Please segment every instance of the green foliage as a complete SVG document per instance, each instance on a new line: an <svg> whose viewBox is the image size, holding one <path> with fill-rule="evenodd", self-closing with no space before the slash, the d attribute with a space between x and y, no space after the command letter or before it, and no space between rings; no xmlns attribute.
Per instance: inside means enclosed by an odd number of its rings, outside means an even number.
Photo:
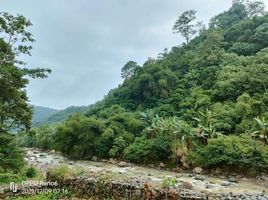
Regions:
<svg viewBox="0 0 268 200"><path fill-rule="evenodd" d="M32 123L34 127L36 127L42 124L51 116L57 113L58 112L60 111L55 109L39 106L32 106L33 108L33 116Z"/></svg>
<svg viewBox="0 0 268 200"><path fill-rule="evenodd" d="M3 184L9 184L11 182L17 182L19 183L24 180L24 177L20 176L22 175L11 173L0 173L0 185Z"/></svg>
<svg viewBox="0 0 268 200"><path fill-rule="evenodd" d="M83 159L88 159L95 155L95 150L94 145L96 140L101 134L104 125L102 121L93 118L89 118L85 117L80 114L77 114L73 116L62 125L58 127L56 133L55 138L56 144L56 148L63 152L67 156L78 159L85 158Z"/></svg>
<svg viewBox="0 0 268 200"><path fill-rule="evenodd" d="M28 178L32 178L36 177L38 173L36 169L34 167L31 167L27 168L27 169L25 173L26 177Z"/></svg>
<svg viewBox="0 0 268 200"><path fill-rule="evenodd" d="M14 136L10 135L6 133L0 133L0 169L4 171L5 172L11 171L16 173L20 171L20 170L24 165L25 164L23 158L22 152L18 149L14 142Z"/></svg>
<svg viewBox="0 0 268 200"><path fill-rule="evenodd" d="M259 130L252 133L253 137L256 137L265 144L268 144L268 121L263 117L259 117L255 118L255 119L259 127Z"/></svg>
<svg viewBox="0 0 268 200"><path fill-rule="evenodd" d="M146 139L147 138L143 136L141 137L137 137L133 143L125 149L124 154L124 158L127 160L138 163L146 163L150 162L154 160L158 160L159 159L155 148L154 147L154 142L155 141Z"/></svg>
<svg viewBox="0 0 268 200"><path fill-rule="evenodd" d="M198 122L198 137L202 139L203 144L207 144L207 140L210 138L214 138L219 136L222 133L217 132L214 123L215 125L215 119L214 119L211 111L207 109L206 110L204 113L200 111L199 113L200 117L192 118Z"/></svg>
<svg viewBox="0 0 268 200"><path fill-rule="evenodd" d="M50 178L51 177L55 179L55 180L63 178L72 177L78 176L83 174L86 172L82 169L74 168L70 168L69 166L65 165L61 165L59 166L54 168L49 171Z"/></svg>
<svg viewBox="0 0 268 200"><path fill-rule="evenodd" d="M103 110L95 116L87 117L80 114L77 114L69 118L65 123L58 127L55 134L52 134L51 138L55 138L56 142L55 148L61 151L68 156L74 158L79 159L81 158L88 159L95 155L102 157L107 157L109 156L118 158L122 157L124 149L132 142L134 141L134 137L139 135L143 128L143 124L137 113L130 113L126 111L118 105L115 105L111 107ZM47 140L50 132L48 129L45 139Z"/></svg>
<svg viewBox="0 0 268 200"><path fill-rule="evenodd" d="M177 182L176 178L173 178L165 176L164 175L161 186L164 188L169 188L173 187L174 188L176 186Z"/></svg>
<svg viewBox="0 0 268 200"><path fill-rule="evenodd" d="M184 122L179 120L175 117L161 118L156 115L152 120L150 125L145 129L143 134L141 137L137 137L133 143L125 149L124 153L125 159L136 162L148 162L148 160L165 160L168 158L173 158L174 162L186 163L186 156L188 152L192 147L192 139L193 135L191 126Z"/></svg>
<svg viewBox="0 0 268 200"><path fill-rule="evenodd" d="M16 59L18 56L22 54L30 55L30 53L32 46L30 45L34 40L31 33L27 31L28 27L32 25L31 22L21 15L13 16L3 11L0 15L0 89L0 132L6 132L15 128L24 129L29 129L31 124L31 119L32 111L28 104L28 99L26 95L25 88L28 83L28 79L24 77L27 75L33 78L45 78L50 71L51 70L38 68L36 69L30 69L18 67L18 65L26 64Z"/></svg>
<svg viewBox="0 0 268 200"><path fill-rule="evenodd" d="M196 12L192 10L184 12L175 23L173 30L180 33L186 38L187 44L174 47L169 51L165 49L156 59L149 58L142 66L138 66L136 62L130 61L122 69L123 83L108 93L103 100L84 109L85 115L79 114L72 116L54 131L49 129L38 130L30 137L23 138L30 144L37 144L43 148L49 148L54 147L70 157L88 159L95 155L102 158L113 157L141 163L168 161L187 167L191 158L193 164L203 165L207 167L226 166L231 168L239 166L241 170L267 171L267 148L266 119L268 115L268 33L267 29L268 15L264 11L264 3L257 1L234 0L230 9L212 18L208 29L204 27L197 34L197 26L193 24ZM244 137L240 135L253 133L261 138L261 143L249 137ZM4 42L1 48L10 49ZM198 35L193 38L194 33Z"/></svg>
<svg viewBox="0 0 268 200"><path fill-rule="evenodd" d="M221 137L213 139L209 139L208 145L204 146L198 146L196 150L192 154L192 163L195 165L200 165L205 166L211 168L219 167L223 166L235 170L242 170L246 172L259 172L268 170L268 147L262 145L258 142L253 140L248 136L231 136L227 137Z"/></svg>
<svg viewBox="0 0 268 200"><path fill-rule="evenodd" d="M197 19L196 18L195 13L196 15L196 11L194 10L188 10L190 11L185 11L185 12L181 14L175 23L173 27L173 31L178 32L176 33L181 33L181 35L185 38L187 43L188 43L192 35L193 35L197 32L196 31L193 24L191 24L193 20Z"/></svg>
<svg viewBox="0 0 268 200"><path fill-rule="evenodd" d="M137 63L133 61L130 61L126 63L121 70L121 77L126 80L126 79L130 79L137 71L139 67L140 68Z"/></svg>

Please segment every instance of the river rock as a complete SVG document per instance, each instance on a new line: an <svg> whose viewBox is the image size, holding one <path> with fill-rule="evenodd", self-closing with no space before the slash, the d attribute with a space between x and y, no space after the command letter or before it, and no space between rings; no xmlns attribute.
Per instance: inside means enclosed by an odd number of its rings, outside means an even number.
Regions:
<svg viewBox="0 0 268 200"><path fill-rule="evenodd" d="M106 159L101 159L101 162L107 163L110 162Z"/></svg>
<svg viewBox="0 0 268 200"><path fill-rule="evenodd" d="M55 150L53 150L49 151L50 154L54 154L55 152Z"/></svg>
<svg viewBox="0 0 268 200"><path fill-rule="evenodd" d="M268 181L268 176L261 176L261 179L265 181Z"/></svg>
<svg viewBox="0 0 268 200"><path fill-rule="evenodd" d="M205 180L205 178L201 176L197 176L193 179L203 181Z"/></svg>
<svg viewBox="0 0 268 200"><path fill-rule="evenodd" d="M98 159L95 155L94 157L93 155L92 160L96 162L97 160L98 162Z"/></svg>
<svg viewBox="0 0 268 200"><path fill-rule="evenodd" d="M232 183L237 183L238 182L235 177L230 177L229 176L228 181Z"/></svg>
<svg viewBox="0 0 268 200"><path fill-rule="evenodd" d="M161 162L159 165L160 168L165 168L165 164Z"/></svg>
<svg viewBox="0 0 268 200"><path fill-rule="evenodd" d="M111 158L109 159L109 163L114 164L118 163L117 162L115 159Z"/></svg>
<svg viewBox="0 0 268 200"><path fill-rule="evenodd" d="M121 167L126 167L127 165L128 164L124 161L122 161L118 163L118 166Z"/></svg>
<svg viewBox="0 0 268 200"><path fill-rule="evenodd" d="M192 184L188 182L183 182L181 183L183 184L179 185L179 189L185 190L183 189L192 190L194 189Z"/></svg>
<svg viewBox="0 0 268 200"><path fill-rule="evenodd" d="M193 171L194 173L198 174L202 174L203 170L201 167L195 167Z"/></svg>

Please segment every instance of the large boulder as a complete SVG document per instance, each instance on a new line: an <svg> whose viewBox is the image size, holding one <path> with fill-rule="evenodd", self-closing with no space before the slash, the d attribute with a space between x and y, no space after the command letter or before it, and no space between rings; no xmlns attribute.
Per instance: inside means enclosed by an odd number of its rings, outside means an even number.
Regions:
<svg viewBox="0 0 268 200"><path fill-rule="evenodd" d="M165 164L161 162L159 165L160 168L165 168Z"/></svg>
<svg viewBox="0 0 268 200"><path fill-rule="evenodd" d="M124 161L122 161L118 163L118 166L121 167L127 167L127 163Z"/></svg>
<svg viewBox="0 0 268 200"><path fill-rule="evenodd" d="M203 173L203 169L200 167L195 167L193 171L195 174L202 174Z"/></svg>

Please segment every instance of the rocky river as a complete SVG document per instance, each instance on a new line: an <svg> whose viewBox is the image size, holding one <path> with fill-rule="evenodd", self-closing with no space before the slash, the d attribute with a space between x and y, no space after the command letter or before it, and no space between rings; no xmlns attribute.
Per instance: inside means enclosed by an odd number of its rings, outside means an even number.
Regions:
<svg viewBox="0 0 268 200"><path fill-rule="evenodd" d="M108 161L103 159L102 162L90 161L73 161L66 158L59 153L52 151L48 152L44 152L37 149L25 149L25 160L30 164L37 167L39 169L45 174L49 168L53 168L62 165L67 165L71 168L79 168L91 173L100 173L104 174L113 173L119 178L129 179L138 179L149 184L156 185L161 185L164 178L170 177L177 180L177 183L190 183L195 191L204 191L212 193L238 193L257 194L268 195L268 176L262 176L255 178L248 178L237 175L227 177L220 175L216 176L192 173L176 173L165 170L146 167L139 166L123 162L119 163L113 160Z"/></svg>

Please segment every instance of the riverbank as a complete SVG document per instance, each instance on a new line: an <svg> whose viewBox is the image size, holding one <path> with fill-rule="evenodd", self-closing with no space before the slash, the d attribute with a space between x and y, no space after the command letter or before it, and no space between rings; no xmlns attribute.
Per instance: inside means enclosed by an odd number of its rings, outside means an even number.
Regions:
<svg viewBox="0 0 268 200"><path fill-rule="evenodd" d="M25 158L28 163L36 167L44 173L44 174L51 169L62 165L66 165L73 169L77 168L82 169L88 173L86 174L94 175L103 174L112 175L114 180L120 179L129 180L137 180L159 187L163 184L164 180L169 178L176 180L177 186L184 182L190 183L192 186L194 191L212 193L232 193L263 194L268 195L268 178L265 176L254 178L239 177L241 176L234 174L228 177L221 175L211 175L191 173L182 173L172 172L161 169L157 169L139 166L127 163L116 163L112 164L113 161L98 162L92 161L72 161L53 151L49 152L43 152L37 149L27 149L25 152Z"/></svg>

